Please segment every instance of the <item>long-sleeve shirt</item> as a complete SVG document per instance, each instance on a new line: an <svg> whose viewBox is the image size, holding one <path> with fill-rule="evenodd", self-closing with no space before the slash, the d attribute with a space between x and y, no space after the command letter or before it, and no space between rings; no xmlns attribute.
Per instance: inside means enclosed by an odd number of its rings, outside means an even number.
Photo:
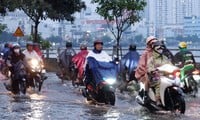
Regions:
<svg viewBox="0 0 200 120"><path fill-rule="evenodd" d="M25 56L25 61L27 61L31 59L36 59L42 62L42 59L41 58L34 50L30 52L31 51L25 50L24 49L23 53Z"/></svg>

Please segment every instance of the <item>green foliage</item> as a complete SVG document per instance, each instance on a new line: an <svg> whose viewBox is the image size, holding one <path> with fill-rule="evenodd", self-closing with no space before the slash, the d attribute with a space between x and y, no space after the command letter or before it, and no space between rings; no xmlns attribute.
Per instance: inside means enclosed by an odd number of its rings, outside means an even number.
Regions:
<svg viewBox="0 0 200 120"><path fill-rule="evenodd" d="M7 11L14 11L16 9L16 5L18 2L17 1L7 0L0 0L0 15L6 15Z"/></svg>
<svg viewBox="0 0 200 120"><path fill-rule="evenodd" d="M39 42L37 37L38 31L38 26L40 22L40 20L45 20L48 18L52 19L53 20L59 20L57 21L65 20L73 22L75 18L74 18L73 14L76 12L80 12L81 10L81 9L85 8L85 3L80 0L53 0L55 1L49 0L1 0L3 4L0 5L0 9L1 7L1 6L6 9L6 8L11 9L19 9L24 11L26 15L30 17L30 18L34 23L34 42Z"/></svg>
<svg viewBox="0 0 200 120"><path fill-rule="evenodd" d="M139 11L142 11L146 5L146 4L145 0L92 0L93 3L98 3L98 5L96 11L99 15L103 16L105 20L107 20L110 30L116 39L117 40L117 44L119 44L119 41L123 32L130 27L134 23L139 21L141 17L140 16L141 12ZM112 26L113 22L117 25L116 26Z"/></svg>
<svg viewBox="0 0 200 120"><path fill-rule="evenodd" d="M46 40L41 37L41 35L38 35L39 43L41 45L42 49L47 49L51 47L52 46L50 42L51 41Z"/></svg>
<svg viewBox="0 0 200 120"><path fill-rule="evenodd" d="M52 19L53 20L65 20L73 22L74 20L74 16L72 15L76 12L80 12L82 8L83 9L85 9L86 8L85 3L81 0L43 0L47 3L51 5L51 9L48 11L47 12L48 17Z"/></svg>
<svg viewBox="0 0 200 120"><path fill-rule="evenodd" d="M41 46L43 50L50 48L52 46L50 42L46 40L41 40L43 41L40 41Z"/></svg>
<svg viewBox="0 0 200 120"><path fill-rule="evenodd" d="M107 21L108 27L111 32L115 38L117 42L117 46L119 46L121 37L122 37L122 33L126 30L133 24L141 19L140 14L141 16L141 11L143 11L145 6L146 6L146 0L92 0L92 3L97 3L98 5L96 9L96 11L99 15L103 16L106 21ZM117 57L119 57L119 50L117 49Z"/></svg>

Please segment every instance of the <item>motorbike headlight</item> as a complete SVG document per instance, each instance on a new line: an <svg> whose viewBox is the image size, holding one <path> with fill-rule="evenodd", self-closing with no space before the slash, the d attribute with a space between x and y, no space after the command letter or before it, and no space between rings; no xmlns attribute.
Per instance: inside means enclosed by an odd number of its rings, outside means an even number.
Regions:
<svg viewBox="0 0 200 120"><path fill-rule="evenodd" d="M193 75L193 78L194 80L199 82L200 80L200 75Z"/></svg>
<svg viewBox="0 0 200 120"><path fill-rule="evenodd" d="M46 73L46 70L44 69L42 69L41 73Z"/></svg>
<svg viewBox="0 0 200 120"><path fill-rule="evenodd" d="M194 75L198 75L200 72L199 70L196 70L191 73Z"/></svg>
<svg viewBox="0 0 200 120"><path fill-rule="evenodd" d="M34 59L32 59L31 62L31 66L33 67L37 67L39 64L38 60Z"/></svg>
<svg viewBox="0 0 200 120"><path fill-rule="evenodd" d="M105 81L109 84L114 84L116 81L116 79L110 78L109 79L105 79Z"/></svg>

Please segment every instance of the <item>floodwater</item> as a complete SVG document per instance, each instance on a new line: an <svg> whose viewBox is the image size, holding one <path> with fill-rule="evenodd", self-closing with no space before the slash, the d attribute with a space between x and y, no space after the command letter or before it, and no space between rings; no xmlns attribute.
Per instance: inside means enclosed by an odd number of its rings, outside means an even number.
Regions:
<svg viewBox="0 0 200 120"><path fill-rule="evenodd" d="M75 88L72 86L70 81L65 81L65 84L62 84L55 74L56 73L47 73L48 79L44 82L43 87L41 93L34 93L28 92L28 97L13 98L8 91L7 92L2 83L6 81L0 81L0 90L1 88L0 97L0 119L3 120L63 120L170 120L200 120L200 101L199 97L195 98L187 97L186 100L186 113L183 115L176 115L169 112L150 113L145 109L137 104L134 99L135 97L127 94L123 94L116 92L117 97L115 106L95 105L90 105L86 103L78 88Z"/></svg>

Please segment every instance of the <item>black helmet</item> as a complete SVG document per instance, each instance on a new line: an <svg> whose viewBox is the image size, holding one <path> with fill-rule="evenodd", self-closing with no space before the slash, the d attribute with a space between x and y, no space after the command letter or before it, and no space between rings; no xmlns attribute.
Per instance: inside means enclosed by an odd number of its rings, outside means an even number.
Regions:
<svg viewBox="0 0 200 120"><path fill-rule="evenodd" d="M136 45L135 44L131 44L130 46L129 44L129 50L134 51L136 50Z"/></svg>
<svg viewBox="0 0 200 120"><path fill-rule="evenodd" d="M5 43L4 47L7 48L9 47L9 43Z"/></svg>
<svg viewBox="0 0 200 120"><path fill-rule="evenodd" d="M72 47L72 43L70 42L66 42L66 47Z"/></svg>
<svg viewBox="0 0 200 120"><path fill-rule="evenodd" d="M94 42L94 46L97 44L102 44L103 46L103 41L99 40L95 40Z"/></svg>

